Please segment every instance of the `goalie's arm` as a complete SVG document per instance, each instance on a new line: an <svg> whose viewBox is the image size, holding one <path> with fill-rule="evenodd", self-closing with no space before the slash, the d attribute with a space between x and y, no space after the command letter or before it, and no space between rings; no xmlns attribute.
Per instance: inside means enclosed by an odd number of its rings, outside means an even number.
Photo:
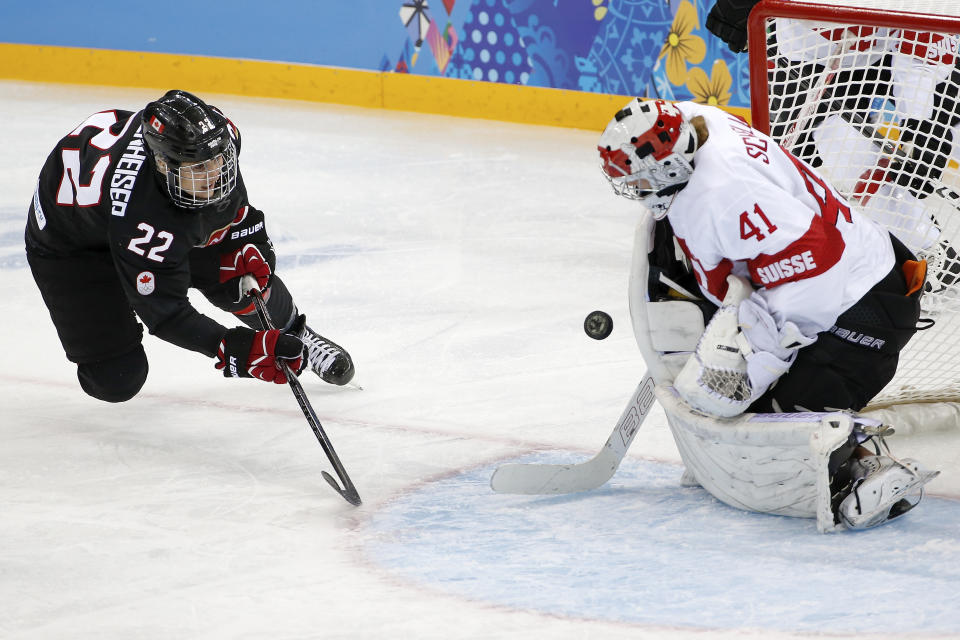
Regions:
<svg viewBox="0 0 960 640"><path fill-rule="evenodd" d="M787 372L799 349L817 340L804 335L793 322L786 321L779 328L763 298L754 292L749 282L732 274L728 279L728 289L722 305L708 324L695 350L675 380L674 385L680 395L693 407L712 416L727 418L741 414L781 376Z"/></svg>

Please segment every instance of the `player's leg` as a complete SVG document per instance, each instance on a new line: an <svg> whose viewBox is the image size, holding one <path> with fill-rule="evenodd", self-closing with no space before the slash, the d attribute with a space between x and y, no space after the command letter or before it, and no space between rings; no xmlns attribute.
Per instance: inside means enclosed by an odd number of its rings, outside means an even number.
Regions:
<svg viewBox="0 0 960 640"><path fill-rule="evenodd" d="M822 333L816 343L800 350L789 370L764 394L750 406L749 411L760 413L772 413L806 411L828 411L838 409L860 410L891 380L896 370L898 356L871 352L848 343L828 333Z"/></svg>
<svg viewBox="0 0 960 640"><path fill-rule="evenodd" d="M148 362L141 343L143 331L123 293L111 258L108 253L73 256L66 258L44 255L28 249L27 254L29 265L55 327L68 360L77 364L77 376L83 390L90 396L108 402L123 402L135 396L143 386L148 373Z"/></svg>

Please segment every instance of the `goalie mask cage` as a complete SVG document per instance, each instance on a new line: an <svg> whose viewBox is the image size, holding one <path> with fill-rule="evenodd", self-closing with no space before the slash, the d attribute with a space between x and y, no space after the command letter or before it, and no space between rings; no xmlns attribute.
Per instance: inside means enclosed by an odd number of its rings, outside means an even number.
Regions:
<svg viewBox="0 0 960 640"><path fill-rule="evenodd" d="M960 128L954 129L959 119L960 53L956 50L960 25L960 3L950 0L846 0L794 2L766 0L755 7L749 21L750 80L753 127L766 132L795 155L814 165L855 208L885 226L928 263L928 289L922 297L922 317L936 321L933 327L917 332L902 353L897 375L872 403L871 407L905 403L960 401L960 180L955 158L960 157ZM925 136L925 154L909 144L912 136L917 143ZM908 117L927 124L906 123Z"/></svg>

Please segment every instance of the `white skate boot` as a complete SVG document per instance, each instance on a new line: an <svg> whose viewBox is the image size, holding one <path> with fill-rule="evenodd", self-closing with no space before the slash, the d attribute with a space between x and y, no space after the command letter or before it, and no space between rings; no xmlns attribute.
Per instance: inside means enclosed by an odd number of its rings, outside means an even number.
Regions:
<svg viewBox="0 0 960 640"><path fill-rule="evenodd" d="M922 487L938 475L939 471L924 470L917 461L907 458L898 461L886 455L871 455L852 462L853 487L850 493L839 505L839 515L846 526L851 529L864 529L883 524L907 512L919 503L923 493Z"/></svg>

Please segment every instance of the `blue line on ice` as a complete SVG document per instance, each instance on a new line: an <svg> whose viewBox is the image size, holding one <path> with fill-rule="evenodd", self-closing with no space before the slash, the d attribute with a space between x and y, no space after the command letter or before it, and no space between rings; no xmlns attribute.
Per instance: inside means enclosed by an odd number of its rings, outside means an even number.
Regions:
<svg viewBox="0 0 960 640"><path fill-rule="evenodd" d="M926 496L917 509L899 521L873 530L826 535L817 534L815 521L748 513L721 504L700 488L680 488L681 467L653 461L626 460L612 482L598 491L559 497L506 496L494 494L487 485L493 467L478 468L425 486L392 500L370 518L365 536L367 553L376 562L405 579L479 601L559 615L661 626L722 629L762 628L798 632L849 633L960 632L960 501ZM584 456L556 454L529 456L522 461L574 462Z"/></svg>

